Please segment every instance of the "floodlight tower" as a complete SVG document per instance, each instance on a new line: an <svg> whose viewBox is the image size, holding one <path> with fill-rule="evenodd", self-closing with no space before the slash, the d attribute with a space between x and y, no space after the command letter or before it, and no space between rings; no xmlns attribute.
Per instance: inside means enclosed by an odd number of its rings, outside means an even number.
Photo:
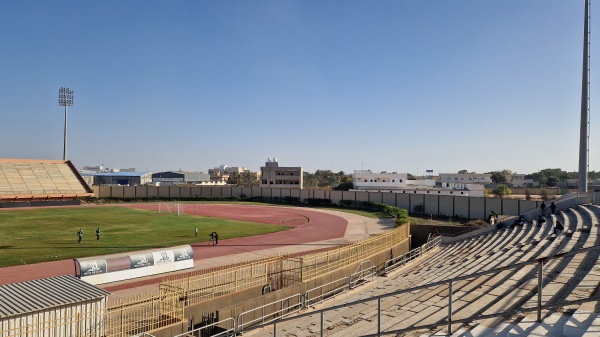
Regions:
<svg viewBox="0 0 600 337"><path fill-rule="evenodd" d="M589 40L590 32L589 27L590 15L589 10L590 4L590 0L585 0L584 33L582 83L581 110L580 131L579 165L579 171L578 188L579 192L587 192L588 179L587 175L588 171L589 144L589 120L590 116L589 105L589 76L590 72L589 65Z"/></svg>
<svg viewBox="0 0 600 337"><path fill-rule="evenodd" d="M59 94L58 98L59 106L64 106L64 141L63 156L63 160L67 160L67 106L73 106L73 97L74 91L69 88L61 87L59 90Z"/></svg>

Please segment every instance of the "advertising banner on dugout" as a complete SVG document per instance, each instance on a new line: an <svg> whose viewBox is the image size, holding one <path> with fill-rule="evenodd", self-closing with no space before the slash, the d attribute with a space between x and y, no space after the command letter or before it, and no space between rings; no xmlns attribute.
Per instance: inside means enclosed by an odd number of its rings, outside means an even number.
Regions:
<svg viewBox="0 0 600 337"><path fill-rule="evenodd" d="M106 260L89 260L87 261L78 261L80 266L80 276L87 276L105 273L107 272L107 265Z"/></svg>

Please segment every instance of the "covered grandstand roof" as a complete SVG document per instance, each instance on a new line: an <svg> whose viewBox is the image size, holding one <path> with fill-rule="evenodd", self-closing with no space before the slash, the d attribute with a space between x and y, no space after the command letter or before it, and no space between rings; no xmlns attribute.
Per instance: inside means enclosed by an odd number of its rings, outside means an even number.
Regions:
<svg viewBox="0 0 600 337"><path fill-rule="evenodd" d="M140 177L151 173L148 171L144 171L146 172L80 172L81 176L104 176L121 177L136 176Z"/></svg>
<svg viewBox="0 0 600 337"><path fill-rule="evenodd" d="M107 297L110 293L87 283L71 275L64 275L55 277L5 285L0 285L0 318L8 317L60 306L68 304L81 302Z"/></svg>
<svg viewBox="0 0 600 337"><path fill-rule="evenodd" d="M4 200L33 199L37 200L44 199L71 199L81 197L93 196L93 191L87 184L70 161L54 160L18 159L12 159L0 158L0 200Z"/></svg>

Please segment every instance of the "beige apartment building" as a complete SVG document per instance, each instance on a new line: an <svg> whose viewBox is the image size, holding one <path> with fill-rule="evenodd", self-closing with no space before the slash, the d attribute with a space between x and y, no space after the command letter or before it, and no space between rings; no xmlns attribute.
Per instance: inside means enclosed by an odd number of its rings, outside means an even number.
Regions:
<svg viewBox="0 0 600 337"><path fill-rule="evenodd" d="M281 188L287 188L302 189L303 183L303 171L302 167L279 167L277 160L277 158L269 159L261 169L260 187Z"/></svg>
<svg viewBox="0 0 600 337"><path fill-rule="evenodd" d="M210 177L210 181L215 184L219 185L223 185L227 184L228 179L231 174L237 173L250 172L250 170L244 167L233 167L226 165L221 165L207 171Z"/></svg>

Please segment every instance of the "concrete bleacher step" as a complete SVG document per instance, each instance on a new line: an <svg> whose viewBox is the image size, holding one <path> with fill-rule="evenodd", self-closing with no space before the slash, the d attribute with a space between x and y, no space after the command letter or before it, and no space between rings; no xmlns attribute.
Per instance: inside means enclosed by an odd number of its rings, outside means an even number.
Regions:
<svg viewBox="0 0 600 337"><path fill-rule="evenodd" d="M556 240L546 240L556 219L560 219L570 231L588 222L597 223L600 209L589 211L591 217L579 210L549 217L549 223L540 227L530 225L486 233L478 237L442 247L431 259L411 268L400 268L392 272L376 286L344 300L349 302L433 282L513 264L580 248L583 243L593 246L598 244L597 226L593 228L593 235L574 230L571 237L563 234L556 236ZM522 306L535 305L537 301L535 267L529 267L518 271L503 271L492 277L483 277L479 280L459 281L453 284L454 316L470 317L474 314L488 314ZM398 336L463 336L467 337L502 336L565 336L575 332L580 336L600 336L600 318L577 313L573 315L552 314L541 323L535 322L535 315L529 314L520 321L508 321L500 317L493 325L480 323L458 324L453 334L448 335L445 326L440 326L436 329L425 329L403 333ZM438 323L447 316L447 286L438 286L419 291L413 291L382 301L382 331L392 331L410 326ZM570 295L577 299L586 297L600 285L600 268L588 266L592 259L578 255L565 262L554 260L545 264L544 270L551 273L546 276L542 299L545 304ZM335 315L325 314L325 336L349 337L377 333L376 305L373 301L369 306L355 305L339 311ZM283 328L286 332L285 336L309 336L318 335L318 326L313 323L307 324L298 322L293 327ZM589 325L584 329L580 327L582 322Z"/></svg>
<svg viewBox="0 0 600 337"><path fill-rule="evenodd" d="M507 337L520 337L524 336L539 337L563 337L563 328L569 317L568 315L564 315L560 313L554 313L547 317L541 322L537 322L535 315L529 315L527 316L517 324L515 324L507 331Z"/></svg>
<svg viewBox="0 0 600 337"><path fill-rule="evenodd" d="M580 336L584 337L595 337L600 336L600 317L596 317L590 324L587 329L585 333Z"/></svg>
<svg viewBox="0 0 600 337"><path fill-rule="evenodd" d="M564 326L563 334L567 337L580 337L590 330L590 326L591 328L596 320L596 327L600 329L600 314L593 312L585 311L581 310L577 310L568 320ZM596 330L598 334L595 336L600 336L600 330Z"/></svg>

